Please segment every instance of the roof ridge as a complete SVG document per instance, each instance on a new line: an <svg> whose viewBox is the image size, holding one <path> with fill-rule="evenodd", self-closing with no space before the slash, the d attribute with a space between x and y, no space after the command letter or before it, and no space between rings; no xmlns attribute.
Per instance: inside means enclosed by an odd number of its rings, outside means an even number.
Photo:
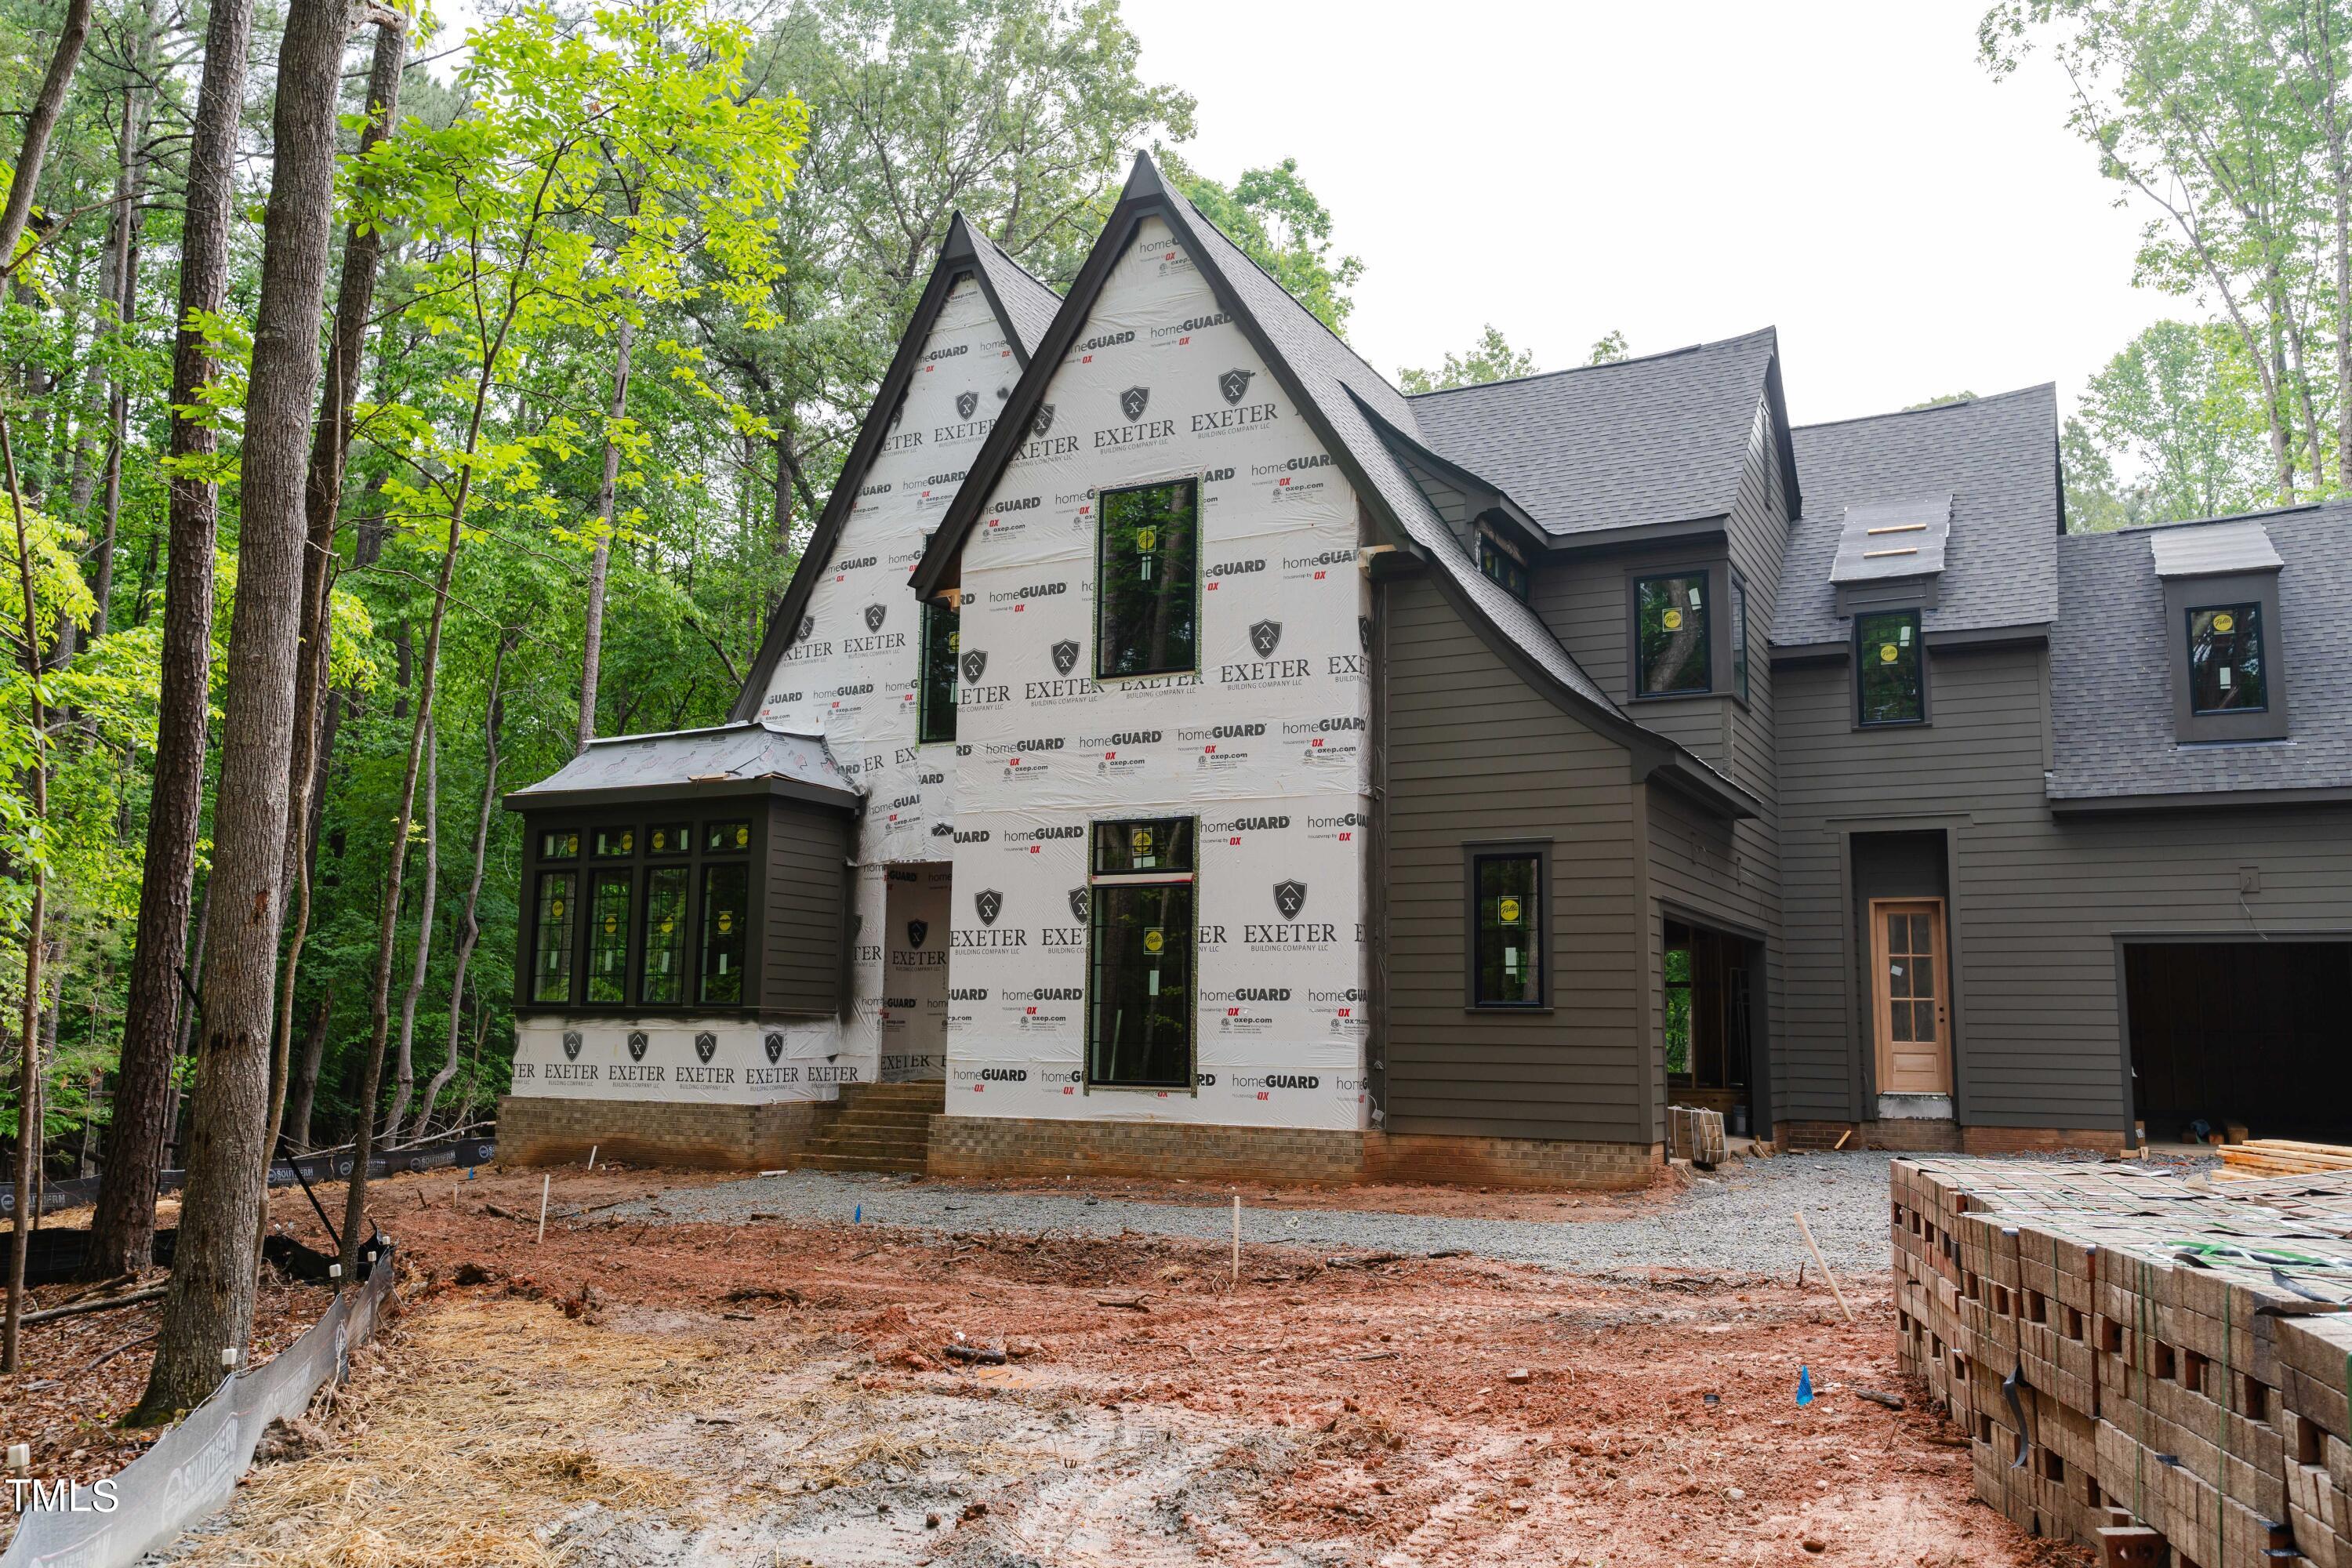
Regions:
<svg viewBox="0 0 2352 1568"><path fill-rule="evenodd" d="M2063 536L2072 539L2090 539L2158 532L2167 531L2251 521L2325 510L2331 506L2346 505L2347 498L2331 497L2233 513L2218 514L2207 517L2177 519L2105 530L2086 530Z"/></svg>
<svg viewBox="0 0 2352 1568"><path fill-rule="evenodd" d="M2039 393L2048 392L2054 395L2058 384L2053 380L1989 395L1950 398L1910 407L1833 420L1792 426L1792 431L1824 430L1850 425L1931 414L2021 398Z"/></svg>
<svg viewBox="0 0 2352 1568"><path fill-rule="evenodd" d="M1690 354L1742 344L1768 334L1777 334L1777 327L1769 325L1731 337L1697 342L1669 350L1595 363L1569 366L1549 372L1541 372L1413 394L1404 394L1408 401L1416 402L1453 395L1588 373L1650 363Z"/></svg>

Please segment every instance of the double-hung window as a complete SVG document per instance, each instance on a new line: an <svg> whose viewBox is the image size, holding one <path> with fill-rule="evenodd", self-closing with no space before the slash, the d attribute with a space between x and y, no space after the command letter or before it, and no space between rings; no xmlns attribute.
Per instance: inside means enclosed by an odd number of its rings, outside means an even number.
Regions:
<svg viewBox="0 0 2352 1568"><path fill-rule="evenodd" d="M1089 975L1087 1014L1087 1079L1089 1086L1191 1090L1194 1084L1192 1052L1196 919L1196 820L1188 816L1096 822L1091 831L1089 886Z"/></svg>
<svg viewBox="0 0 2352 1568"><path fill-rule="evenodd" d="M1713 689L1709 574L1703 568L1681 574L1643 577L1634 584L1636 697L1700 694Z"/></svg>
<svg viewBox="0 0 2352 1568"><path fill-rule="evenodd" d="M1926 720L1925 668L1919 611L1911 609L1855 616L1855 688L1857 695L1857 722L1864 727L1923 723Z"/></svg>
<svg viewBox="0 0 2352 1568"><path fill-rule="evenodd" d="M1469 971L1470 1004L1475 1008L1538 1008L1545 1005L1546 851L1539 846L1502 846L1474 848L1468 857L1469 913L1472 926Z"/></svg>
<svg viewBox="0 0 2352 1568"><path fill-rule="evenodd" d="M1199 665L1198 484L1189 479L1098 494L1097 675L1104 679L1193 671Z"/></svg>
<svg viewBox="0 0 2352 1568"><path fill-rule="evenodd" d="M919 742L953 742L957 731L957 675L960 643L960 612L936 601L923 605L921 663L919 680Z"/></svg>

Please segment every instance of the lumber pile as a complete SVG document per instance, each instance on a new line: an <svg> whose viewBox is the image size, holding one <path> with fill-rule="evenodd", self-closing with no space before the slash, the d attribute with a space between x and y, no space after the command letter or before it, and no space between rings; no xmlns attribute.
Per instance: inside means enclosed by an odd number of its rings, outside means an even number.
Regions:
<svg viewBox="0 0 2352 1568"><path fill-rule="evenodd" d="M2147 1166L1927 1158L1892 1165L1892 1238L1902 1360L1970 1437L1977 1496L2031 1531L2105 1548L2108 1563L2170 1561L2176 1568L2352 1568L2352 1172L2254 1178L2214 1187Z"/></svg>
<svg viewBox="0 0 2352 1568"><path fill-rule="evenodd" d="M2253 1176L2280 1175L2305 1175L2331 1172L2352 1173L2352 1146L2324 1144L2279 1140L2250 1140L2221 1149L2224 1179L2237 1180Z"/></svg>

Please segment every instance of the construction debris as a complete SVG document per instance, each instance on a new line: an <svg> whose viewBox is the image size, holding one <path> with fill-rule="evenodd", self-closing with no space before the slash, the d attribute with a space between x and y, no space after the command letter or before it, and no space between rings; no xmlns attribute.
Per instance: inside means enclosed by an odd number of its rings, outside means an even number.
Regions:
<svg viewBox="0 0 2352 1568"><path fill-rule="evenodd" d="M2252 1176L2308 1174L2333 1172L2352 1173L2352 1146L2313 1143L2279 1140L2252 1140L2222 1148L2221 1156L2223 1163L2219 1174L2229 1180L2242 1180Z"/></svg>
<svg viewBox="0 0 2352 1568"><path fill-rule="evenodd" d="M2139 1530L2159 1532L2179 1568L2352 1568L2352 1173L2252 1179L2202 1190L2157 1167L1957 1161L1895 1161L1891 1174L1895 1273L1902 1356L1970 1437L1977 1496L2026 1529L2102 1548L2109 1563L2149 1562Z"/></svg>

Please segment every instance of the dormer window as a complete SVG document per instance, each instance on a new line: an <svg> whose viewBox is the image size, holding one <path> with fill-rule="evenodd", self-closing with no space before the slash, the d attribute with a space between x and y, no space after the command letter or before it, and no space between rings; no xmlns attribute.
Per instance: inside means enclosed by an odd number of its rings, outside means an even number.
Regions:
<svg viewBox="0 0 2352 1568"><path fill-rule="evenodd" d="M1527 603L1529 592L1529 573L1525 563L1491 534L1482 531L1477 536L1478 563L1483 574L1504 588L1520 602Z"/></svg>
<svg viewBox="0 0 2352 1568"><path fill-rule="evenodd" d="M2192 714L2254 712L2267 710L2260 602L2250 602L2190 608L2188 613L2188 656Z"/></svg>
<svg viewBox="0 0 2352 1568"><path fill-rule="evenodd" d="M1685 574L1638 578L1635 587L1636 697L1706 693L1713 689L1709 625L1711 593L1708 572L1700 568Z"/></svg>
<svg viewBox="0 0 2352 1568"><path fill-rule="evenodd" d="M1905 610L1856 616L1856 664L1857 724L1867 727L1925 723L1927 712L1919 611Z"/></svg>
<svg viewBox="0 0 2352 1568"><path fill-rule="evenodd" d="M2283 563L2259 519L2243 519L2221 522L2178 525L2155 530L2148 534L2151 561L2163 588L2176 741L2187 744L2278 740L2290 734L2278 580Z"/></svg>

